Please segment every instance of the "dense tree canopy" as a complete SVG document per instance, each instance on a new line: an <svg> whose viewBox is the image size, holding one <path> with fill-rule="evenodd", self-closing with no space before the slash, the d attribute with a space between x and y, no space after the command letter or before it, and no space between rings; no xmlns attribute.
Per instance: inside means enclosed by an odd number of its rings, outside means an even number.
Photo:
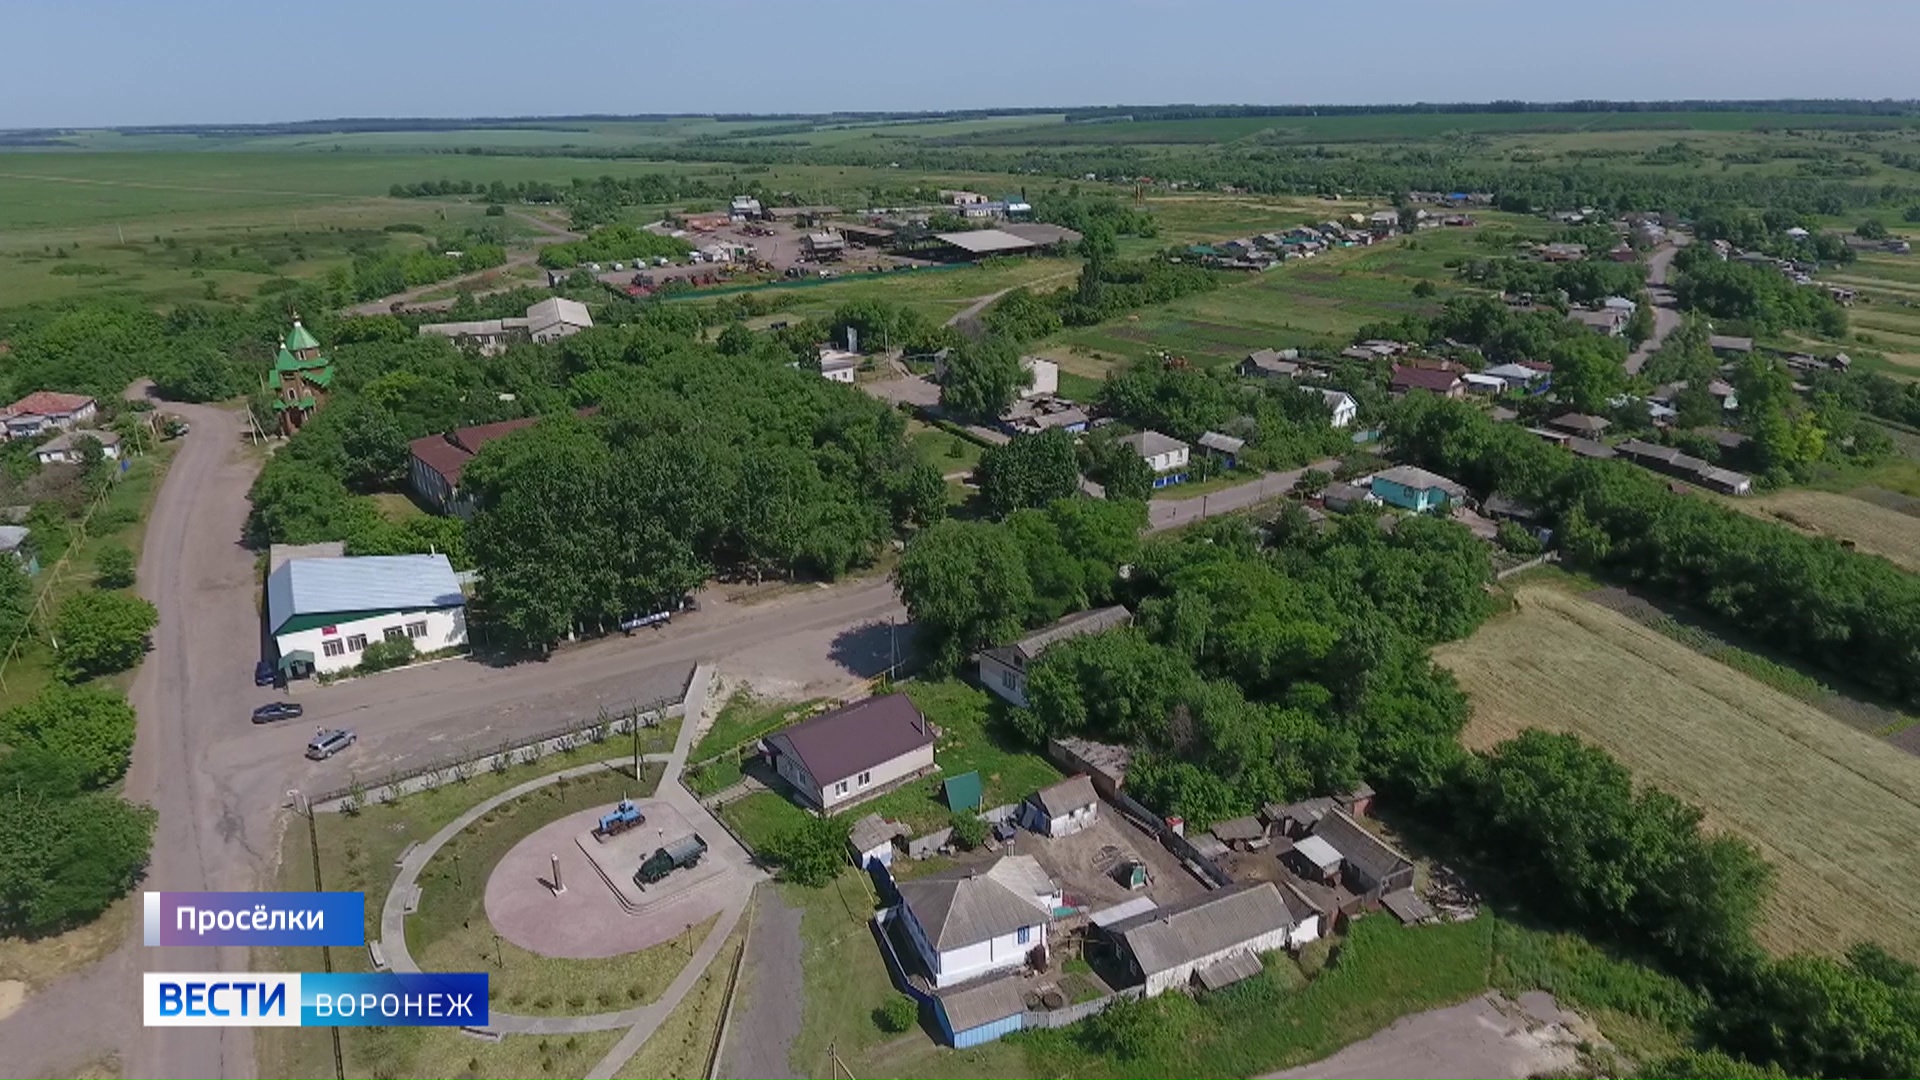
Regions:
<svg viewBox="0 0 1920 1080"><path fill-rule="evenodd" d="M985 506L995 517L1004 517L1019 509L1045 506L1057 500L1072 497L1078 490L1080 478L1077 452L1071 437L1055 428L1038 434L1016 436L1005 444L991 447L983 454L974 474Z"/></svg>

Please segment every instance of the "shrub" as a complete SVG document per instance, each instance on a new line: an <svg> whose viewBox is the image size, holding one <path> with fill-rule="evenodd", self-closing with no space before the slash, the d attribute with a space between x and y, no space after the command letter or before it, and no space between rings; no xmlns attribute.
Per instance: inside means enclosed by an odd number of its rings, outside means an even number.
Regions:
<svg viewBox="0 0 1920 1080"><path fill-rule="evenodd" d="M366 673L378 672L405 665L413 661L418 653L411 639L401 637L381 640L368 645L361 655L359 670Z"/></svg>
<svg viewBox="0 0 1920 1080"><path fill-rule="evenodd" d="M110 544L101 549L95 559L96 585L104 589L115 589L131 587L135 582L136 572L135 557L129 548L121 544Z"/></svg>
<svg viewBox="0 0 1920 1080"><path fill-rule="evenodd" d="M919 1013L917 1004L912 1000L904 996L896 996L888 1001L885 1005L875 1010L875 1022L884 1031L897 1034L908 1031L917 1022Z"/></svg>
<svg viewBox="0 0 1920 1080"><path fill-rule="evenodd" d="M966 813L954 813L950 819L953 840L962 847L969 849L977 848L984 842L987 832L987 824L974 815Z"/></svg>

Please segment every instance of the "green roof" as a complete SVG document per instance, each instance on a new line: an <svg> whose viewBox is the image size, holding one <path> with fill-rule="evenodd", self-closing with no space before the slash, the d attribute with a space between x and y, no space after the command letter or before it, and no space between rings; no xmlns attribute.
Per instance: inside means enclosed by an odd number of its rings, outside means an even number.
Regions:
<svg viewBox="0 0 1920 1080"><path fill-rule="evenodd" d="M298 371L329 367L331 363L330 359L318 356L308 359L303 359L293 356L284 346L275 361L275 372L281 374Z"/></svg>
<svg viewBox="0 0 1920 1080"><path fill-rule="evenodd" d="M324 388L330 386L335 371L329 366L308 372L303 376L308 382Z"/></svg>
<svg viewBox="0 0 1920 1080"><path fill-rule="evenodd" d="M302 397L294 402L288 402L282 399L276 399L272 405L277 411L283 411L289 408L313 409L316 404L315 398L309 395Z"/></svg>
<svg viewBox="0 0 1920 1080"><path fill-rule="evenodd" d="M318 340L296 319L292 330L289 334L285 343L286 348L291 351L296 352L307 349L316 349L320 346Z"/></svg>
<svg viewBox="0 0 1920 1080"><path fill-rule="evenodd" d="M982 804L984 792L982 780L977 770L945 779L943 786L945 799L951 811L962 812L976 809Z"/></svg>

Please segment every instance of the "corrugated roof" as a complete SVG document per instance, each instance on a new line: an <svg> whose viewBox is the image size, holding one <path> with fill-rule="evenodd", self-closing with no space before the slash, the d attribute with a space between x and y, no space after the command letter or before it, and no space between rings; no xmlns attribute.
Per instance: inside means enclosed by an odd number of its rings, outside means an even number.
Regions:
<svg viewBox="0 0 1920 1080"><path fill-rule="evenodd" d="M1384 480L1415 490L1438 489L1456 498L1464 497L1466 492L1464 487L1451 479L1415 466L1401 465L1374 474L1373 480Z"/></svg>
<svg viewBox="0 0 1920 1080"><path fill-rule="evenodd" d="M1336 809L1319 822L1312 837L1324 839L1336 849L1345 861L1360 868L1378 882L1398 870L1413 865L1406 857L1360 825L1343 811Z"/></svg>
<svg viewBox="0 0 1920 1080"><path fill-rule="evenodd" d="M770 735L766 741L777 751L795 757L822 788L934 742L932 727L906 695L897 693L864 700L811 718Z"/></svg>
<svg viewBox="0 0 1920 1080"><path fill-rule="evenodd" d="M999 976L986 981L964 985L938 993L938 999L952 1032L957 1034L1017 1015L1025 1011L1019 979Z"/></svg>
<svg viewBox="0 0 1920 1080"><path fill-rule="evenodd" d="M343 612L428 609L461 606L465 601L449 559L443 554L418 554L410 555L350 557L333 559L297 559L288 561L270 574L267 588L270 625L276 631L294 616Z"/></svg>
<svg viewBox="0 0 1920 1080"><path fill-rule="evenodd" d="M1090 777L1081 774L1040 790L1033 797L1036 803L1051 817L1061 817L1096 803L1097 796Z"/></svg>
<svg viewBox="0 0 1920 1080"><path fill-rule="evenodd" d="M1259 974L1264 966L1259 958L1251 952L1240 952L1231 954L1198 970L1195 975L1205 989L1215 991Z"/></svg>
<svg viewBox="0 0 1920 1080"><path fill-rule="evenodd" d="M1338 864L1342 858L1339 852L1324 839L1311 835L1295 841L1294 850L1310 861L1313 865L1323 868L1329 868Z"/></svg>
<svg viewBox="0 0 1920 1080"><path fill-rule="evenodd" d="M1065 617L1015 642L1012 648L1030 662L1036 660L1048 647L1071 638L1099 633L1132 623L1132 614L1125 606L1116 605L1076 613Z"/></svg>
<svg viewBox="0 0 1920 1080"><path fill-rule="evenodd" d="M984 874L968 868L900 882L897 890L935 949L944 952L984 942L1048 921L1049 913L1023 893L1022 884L1028 873L995 875L998 865ZM1005 856L998 863L1021 860L1033 865L1030 873L1046 879L1031 856Z"/></svg>
<svg viewBox="0 0 1920 1080"><path fill-rule="evenodd" d="M450 442L446 436L436 435L413 440L409 445L411 456L441 475L449 485L457 486L462 472L473 456L470 452Z"/></svg>
<svg viewBox="0 0 1920 1080"><path fill-rule="evenodd" d="M1276 886L1268 881L1220 889L1116 924L1109 930L1124 941L1143 974L1150 976L1247 943L1263 935L1293 927L1294 922Z"/></svg>
<svg viewBox="0 0 1920 1080"><path fill-rule="evenodd" d="M1403 889L1384 895L1380 902L1404 924L1413 924L1435 917L1435 912L1428 904L1409 889Z"/></svg>
<svg viewBox="0 0 1920 1080"><path fill-rule="evenodd" d="M1390 387L1396 389L1421 389L1436 392L1447 392L1461 381L1458 373L1444 369L1396 366L1391 370Z"/></svg>
<svg viewBox="0 0 1920 1080"><path fill-rule="evenodd" d="M1266 837L1266 827L1254 817L1248 816L1215 823L1210 830L1214 836L1224 842L1249 841Z"/></svg>
<svg viewBox="0 0 1920 1080"><path fill-rule="evenodd" d="M1198 440L1199 445L1206 448L1229 454L1237 454L1245 447L1245 440L1212 431L1207 431L1202 434Z"/></svg>
<svg viewBox="0 0 1920 1080"><path fill-rule="evenodd" d="M1143 895L1137 896L1110 907L1092 913L1089 918L1094 925L1106 928L1131 918L1157 909L1157 904L1152 898Z"/></svg>
<svg viewBox="0 0 1920 1080"><path fill-rule="evenodd" d="M1006 251L1023 250L1037 246L1034 241L997 229L976 230L935 234L935 239L973 254L979 254Z"/></svg>
<svg viewBox="0 0 1920 1080"><path fill-rule="evenodd" d="M1148 430L1123 437L1118 441L1133 448L1144 459L1189 448L1185 442L1152 430Z"/></svg>
<svg viewBox="0 0 1920 1080"><path fill-rule="evenodd" d="M6 409L4 415L8 418L25 415L56 416L74 413L95 402L93 398L85 395L43 391L30 393Z"/></svg>
<svg viewBox="0 0 1920 1080"><path fill-rule="evenodd" d="M582 329L592 328L593 324L587 307L581 302L561 297L551 297L528 307L526 316L530 332L537 334L556 325L562 324Z"/></svg>

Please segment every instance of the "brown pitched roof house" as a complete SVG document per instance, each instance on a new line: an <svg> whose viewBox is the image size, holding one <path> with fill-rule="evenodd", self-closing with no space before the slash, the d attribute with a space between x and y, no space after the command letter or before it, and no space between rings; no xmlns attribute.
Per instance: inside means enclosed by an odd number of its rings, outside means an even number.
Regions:
<svg viewBox="0 0 1920 1080"><path fill-rule="evenodd" d="M793 785L803 798L822 809L830 809L885 790L890 784L932 768L935 733L931 724L905 694L896 693L862 701L810 718L766 737L765 742L780 775Z"/></svg>
<svg viewBox="0 0 1920 1080"><path fill-rule="evenodd" d="M1457 397L1462 393L1463 384L1459 374L1451 370L1395 365L1390 380L1390 391L1396 395L1416 390L1450 397Z"/></svg>

